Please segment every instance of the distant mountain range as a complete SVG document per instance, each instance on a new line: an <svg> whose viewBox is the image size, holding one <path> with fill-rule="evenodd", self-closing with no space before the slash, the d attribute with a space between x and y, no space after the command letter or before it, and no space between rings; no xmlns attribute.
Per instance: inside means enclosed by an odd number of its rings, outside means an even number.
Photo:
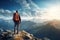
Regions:
<svg viewBox="0 0 60 40"><path fill-rule="evenodd" d="M60 21L56 20L52 20L54 21L47 21L43 23L36 23L29 21L22 21L21 24L20 30L24 30L34 35L35 37L42 38L46 37L51 39L52 40L60 40L59 36L60 38L60 29L57 29L58 26L54 25L56 24L60 24ZM6 20L8 21L4 20L1 19L0 22L0 28L6 29L13 30L13 28L14 24L12 20ZM56 27L55 28L55 26L56 26Z"/></svg>

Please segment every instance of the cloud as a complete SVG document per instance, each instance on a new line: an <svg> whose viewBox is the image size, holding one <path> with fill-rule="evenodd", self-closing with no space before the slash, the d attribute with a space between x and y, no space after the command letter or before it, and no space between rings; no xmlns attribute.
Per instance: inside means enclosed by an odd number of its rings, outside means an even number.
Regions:
<svg viewBox="0 0 60 40"><path fill-rule="evenodd" d="M9 10L0 9L0 14L3 13L13 13Z"/></svg>
<svg viewBox="0 0 60 40"><path fill-rule="evenodd" d="M0 18L0 19L7 20L11 20L13 18L11 17L6 17L1 15Z"/></svg>
<svg viewBox="0 0 60 40"><path fill-rule="evenodd" d="M8 20L12 19L12 11L8 10L0 9L0 19L7 20Z"/></svg>
<svg viewBox="0 0 60 40"><path fill-rule="evenodd" d="M16 0L14 1L20 4L22 8L26 9L30 9L29 2L28 4L26 0Z"/></svg>
<svg viewBox="0 0 60 40"><path fill-rule="evenodd" d="M0 9L0 13L4 13L4 10L2 9Z"/></svg>
<svg viewBox="0 0 60 40"><path fill-rule="evenodd" d="M19 13L22 13L20 15L23 15L21 17L22 20L25 20L25 21L28 20L28 21L34 21L34 18L36 22L37 20L40 20L40 16L41 16L41 14L43 13L43 11L41 11L41 9L32 0L28 0L28 2L26 0L15 0L15 2L20 4L22 8L21 8L21 10L18 10L19 11ZM22 10L22 11L21 11Z"/></svg>
<svg viewBox="0 0 60 40"><path fill-rule="evenodd" d="M9 10L5 10L6 13L13 13Z"/></svg>
<svg viewBox="0 0 60 40"><path fill-rule="evenodd" d="M13 11L2 9L0 9L0 16L7 16L5 17L9 16L7 17L12 16L13 12Z"/></svg>
<svg viewBox="0 0 60 40"><path fill-rule="evenodd" d="M20 9L18 10L21 16L21 19L25 21L30 21L37 22L35 21L41 22L42 21L43 22L44 21L42 17L41 19L42 14L44 14L44 10L40 10L42 9L40 8L31 0L29 0L29 4L26 0L14 0L22 6L21 11ZM12 21L12 16L15 11L15 10L12 11L8 10L0 9L0 12L2 16L0 17L6 20L10 19L9 20L11 19ZM3 13L4 13L4 14L3 15ZM6 17L5 18L5 16L6 16Z"/></svg>

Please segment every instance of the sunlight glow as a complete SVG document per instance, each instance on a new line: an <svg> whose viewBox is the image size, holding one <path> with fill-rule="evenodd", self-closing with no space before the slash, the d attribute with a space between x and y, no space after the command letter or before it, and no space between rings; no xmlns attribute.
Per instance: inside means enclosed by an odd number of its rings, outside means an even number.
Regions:
<svg viewBox="0 0 60 40"><path fill-rule="evenodd" d="M55 20L60 20L60 6L58 5L54 5L56 6L51 6L47 8L46 13L41 17L48 20L52 20L57 19Z"/></svg>

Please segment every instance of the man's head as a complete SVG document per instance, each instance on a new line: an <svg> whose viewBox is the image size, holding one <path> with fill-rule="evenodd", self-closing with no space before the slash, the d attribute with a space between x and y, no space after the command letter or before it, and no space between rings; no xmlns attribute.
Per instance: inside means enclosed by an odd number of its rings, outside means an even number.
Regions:
<svg viewBox="0 0 60 40"><path fill-rule="evenodd" d="M16 12L17 13L18 13L17 9Z"/></svg>

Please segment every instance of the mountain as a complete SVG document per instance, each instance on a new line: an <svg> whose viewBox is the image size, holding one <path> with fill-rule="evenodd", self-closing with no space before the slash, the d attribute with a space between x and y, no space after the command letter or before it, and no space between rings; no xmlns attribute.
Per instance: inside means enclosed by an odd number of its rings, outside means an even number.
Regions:
<svg viewBox="0 0 60 40"><path fill-rule="evenodd" d="M6 29L12 29L13 27L13 23L12 25L13 22L10 20L8 20L0 19L0 28ZM9 23L10 21L11 23ZM11 28L11 27L12 27L12 28Z"/></svg>
<svg viewBox="0 0 60 40"><path fill-rule="evenodd" d="M60 40L59 36L60 38L60 31L59 27L60 21L58 20L53 20L51 21L47 21L43 23L36 23L28 21L25 21L24 25L25 24L27 25L25 27L27 28L25 30L30 33L33 34L35 34L33 35L39 38L42 38L47 37L51 39L52 40ZM30 24L31 24L31 25L30 26ZM22 25L22 27L23 27L23 26Z"/></svg>
<svg viewBox="0 0 60 40"><path fill-rule="evenodd" d="M60 37L60 29L58 27L60 27L58 25L60 24L60 21L58 20L47 21L47 23L45 22L46 24L42 26L40 26L38 27L36 26L37 27L36 30L34 31L34 29L32 30L33 34L35 34L36 37L39 37L42 38L42 37L47 37L50 38L51 40L60 40L59 36ZM36 35L37 33L38 35ZM58 28L58 29L57 28ZM34 31L34 32L33 31Z"/></svg>
<svg viewBox="0 0 60 40"><path fill-rule="evenodd" d="M60 29L60 20L54 20L52 21L48 21L48 25L49 24L58 29Z"/></svg>
<svg viewBox="0 0 60 40"><path fill-rule="evenodd" d="M5 29L0 28L1 29L2 29L1 31L0 29L0 40L42 40L39 38L37 38L32 35L34 34L31 34L23 30L18 32L20 33L16 34L13 34L14 32L10 30L2 31L3 30Z"/></svg>
<svg viewBox="0 0 60 40"><path fill-rule="evenodd" d="M60 22L59 20L53 20L51 21L47 21L43 23L37 23L29 21L22 21L20 27L20 31L23 30L27 31L29 33L34 35L35 37L45 39L43 38L48 38L52 40L60 40L59 36L60 38L60 30L58 24L59 26ZM13 30L13 28L14 24L12 20L6 20L8 21L1 19L0 22L0 28L6 29L7 31L7 29L12 30ZM9 26L8 27L8 25L9 25Z"/></svg>

